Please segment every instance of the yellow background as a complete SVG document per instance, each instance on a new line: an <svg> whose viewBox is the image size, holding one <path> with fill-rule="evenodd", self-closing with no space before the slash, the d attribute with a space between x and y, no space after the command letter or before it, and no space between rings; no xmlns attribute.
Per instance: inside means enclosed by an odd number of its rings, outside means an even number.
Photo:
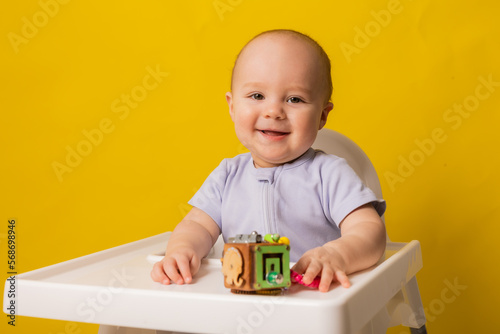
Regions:
<svg viewBox="0 0 500 334"><path fill-rule="evenodd" d="M55 6L53 0L4 2L0 16L0 98L1 122L0 204L2 277L6 278L7 249L5 245L8 218L18 219L18 272L24 272L164 232L172 229L185 213L187 201L221 159L243 152L234 134L224 98L236 54L248 39L265 29L292 28L311 35L321 43L332 58L335 108L326 126L348 135L368 153L378 171L389 208L385 218L392 241L421 240L424 266L418 277L424 306L428 309L430 333L489 333L498 329L499 273L499 128L500 86L483 87L479 78L500 82L499 8L499 1L432 1L428 0L324 1L207 0L193 1L73 1ZM54 162L65 164L68 148L86 150L84 132L99 128L104 119L109 129L86 156L59 180L53 168ZM14 330L2 316L1 331L21 333L68 333L67 322L20 317ZM145 90L143 81L149 69L168 72L152 90ZM434 130L440 128L444 139L423 153L416 142L430 139ZM387 175L397 175L403 161L412 158L416 165L393 183ZM450 297L446 282L466 286L452 302L444 302L443 295ZM133 94L141 100L124 115L122 96ZM471 112L460 118L446 110L468 102ZM76 333L97 333L97 325L78 323ZM379 13L392 9L390 18ZM390 333L404 333L399 327ZM151 89L155 81L145 82ZM474 100L478 91L483 98Z"/></svg>

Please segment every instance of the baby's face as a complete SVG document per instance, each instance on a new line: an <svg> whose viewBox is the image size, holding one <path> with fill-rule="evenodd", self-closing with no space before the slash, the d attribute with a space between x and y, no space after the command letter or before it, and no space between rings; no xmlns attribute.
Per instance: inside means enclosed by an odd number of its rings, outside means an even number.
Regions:
<svg viewBox="0 0 500 334"><path fill-rule="evenodd" d="M237 136L243 145L250 150L256 167L274 167L291 161L302 155L313 143L319 130L325 125L329 111L334 107L326 97L328 90L324 70L315 49L306 42L293 36L273 35L263 35L250 43L240 55L233 76L232 94L227 92L226 97Z"/></svg>

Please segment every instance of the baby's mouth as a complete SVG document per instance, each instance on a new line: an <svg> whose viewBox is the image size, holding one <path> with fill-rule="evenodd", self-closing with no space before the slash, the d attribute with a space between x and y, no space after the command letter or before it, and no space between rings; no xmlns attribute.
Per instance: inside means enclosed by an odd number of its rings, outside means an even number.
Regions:
<svg viewBox="0 0 500 334"><path fill-rule="evenodd" d="M290 133L288 132L284 132L269 130L258 130L262 133L269 136L277 136L275 137L287 135Z"/></svg>

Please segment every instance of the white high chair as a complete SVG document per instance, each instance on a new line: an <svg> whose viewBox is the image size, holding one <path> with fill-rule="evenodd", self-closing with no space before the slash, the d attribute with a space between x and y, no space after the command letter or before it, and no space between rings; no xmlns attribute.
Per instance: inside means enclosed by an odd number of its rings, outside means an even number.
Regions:
<svg viewBox="0 0 500 334"><path fill-rule="evenodd" d="M234 295L224 287L220 260L223 244L220 239L204 261L192 284L164 286L151 280L150 275L152 264L162 258L170 231L159 235L16 276L17 291L16 300L8 296L10 281L6 282L4 297L4 312L8 313L11 300L15 302L18 315L101 324L98 334L159 334L168 331L203 333L283 333L376 334L385 333L388 327L400 324L411 328L411 333L426 333L424 313L415 276L422 266L420 245L417 240L406 244L387 242L385 259L373 267L362 272L350 275L352 286L347 289L337 286L325 294L295 284L283 296ZM382 198L380 186L376 172L368 158L357 145L346 137L331 130L323 129L313 147L344 157L351 166L378 197Z"/></svg>

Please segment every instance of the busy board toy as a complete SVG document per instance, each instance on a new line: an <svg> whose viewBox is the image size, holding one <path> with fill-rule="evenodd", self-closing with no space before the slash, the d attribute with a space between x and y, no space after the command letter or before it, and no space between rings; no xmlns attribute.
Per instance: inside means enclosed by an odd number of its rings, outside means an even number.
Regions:
<svg viewBox="0 0 500 334"><path fill-rule="evenodd" d="M225 245L222 260L222 269L225 287L230 289L234 293L257 294L279 294L283 289L288 288L291 284L289 261L289 254L290 248L288 239L277 234L269 234L263 237L255 231L250 234L238 234L233 238L229 238Z"/></svg>

